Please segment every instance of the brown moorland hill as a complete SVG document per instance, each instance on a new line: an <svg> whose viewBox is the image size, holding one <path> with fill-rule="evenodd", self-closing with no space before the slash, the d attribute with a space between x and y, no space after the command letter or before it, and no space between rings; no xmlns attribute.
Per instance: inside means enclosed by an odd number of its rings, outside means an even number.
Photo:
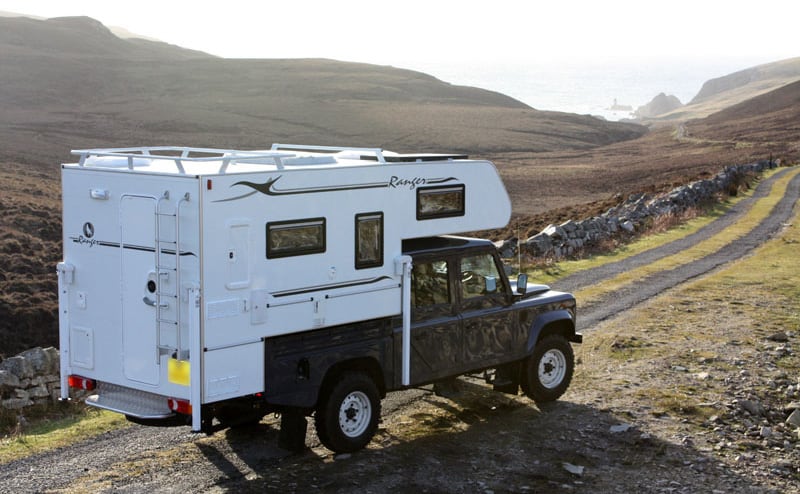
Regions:
<svg viewBox="0 0 800 494"><path fill-rule="evenodd" d="M562 149L583 149L640 136L647 130L638 125L604 122L591 117L538 111L508 96L482 89L452 85L422 73L390 67L322 60L257 60L223 59L161 43L115 37L105 26L89 18L63 18L44 20L0 17L0 141L5 157L40 164L67 160L69 149L163 144L211 147L263 149L274 141L357 146L378 146L401 152L434 151L514 150L535 152Z"/></svg>
<svg viewBox="0 0 800 494"><path fill-rule="evenodd" d="M786 150L776 149L776 152L796 152L800 147L800 80L770 92L753 98L720 111L704 119L690 121L685 124L689 136L701 139L724 141L735 141L745 145L777 143L776 137L782 137L788 140Z"/></svg>

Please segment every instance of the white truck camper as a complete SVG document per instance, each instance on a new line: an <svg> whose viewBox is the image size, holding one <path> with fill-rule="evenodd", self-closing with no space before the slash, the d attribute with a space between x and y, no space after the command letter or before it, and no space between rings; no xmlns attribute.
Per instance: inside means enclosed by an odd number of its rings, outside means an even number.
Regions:
<svg viewBox="0 0 800 494"><path fill-rule="evenodd" d="M411 258L403 253L404 240L503 227L510 220L511 204L494 164L457 155L401 155L378 149L324 147L274 144L270 150L251 151L174 147L74 150L79 162L62 165L64 261L58 264L62 397L68 400L70 387L91 391L87 404L121 413L143 423L180 417L196 431L209 429L213 418L230 423L246 412L305 410L308 416L336 389L321 397L319 391L329 385L312 374L319 369L331 369L342 363L334 356L309 363L302 354L321 340L347 339L354 326L367 335L379 321L401 321L401 348L384 358L395 371L396 389L412 385L410 333ZM349 393L338 411L344 437L358 437L369 424L347 422L359 408L370 406L363 393ZM313 391L295 393L286 390L304 381L314 381ZM362 357L357 365L375 371ZM334 444L339 451L352 447Z"/></svg>

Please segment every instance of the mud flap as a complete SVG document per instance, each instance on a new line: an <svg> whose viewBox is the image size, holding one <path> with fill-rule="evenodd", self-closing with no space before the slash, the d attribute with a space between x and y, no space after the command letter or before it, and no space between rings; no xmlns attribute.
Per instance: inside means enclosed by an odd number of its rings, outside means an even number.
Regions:
<svg viewBox="0 0 800 494"><path fill-rule="evenodd" d="M289 409L281 413L281 422L278 441L278 446L283 449L296 453L301 452L305 449L305 440L307 429L307 421L304 413L299 410Z"/></svg>

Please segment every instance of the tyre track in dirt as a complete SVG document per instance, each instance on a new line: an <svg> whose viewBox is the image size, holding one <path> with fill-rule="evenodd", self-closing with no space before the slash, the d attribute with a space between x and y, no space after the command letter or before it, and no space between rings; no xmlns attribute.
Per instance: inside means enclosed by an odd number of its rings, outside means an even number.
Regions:
<svg viewBox="0 0 800 494"><path fill-rule="evenodd" d="M107 475L115 479L114 472L122 463L133 462L198 441L206 436L191 433L187 427L162 429L134 426L104 434L64 447L0 465L0 492L18 493L71 490L79 489L84 479ZM619 290L582 310L579 315L579 328L584 331L590 330L599 322L622 312L674 286L711 271L728 262L741 258L774 235L789 218L800 194L800 173L791 180L784 196L765 220L745 236L709 255L674 269L653 274ZM721 217L694 234L621 261L571 275L552 285L555 289L572 291L610 278L622 272L646 265L695 245L738 221L758 199L769 195L775 182L791 170L786 169L761 182L752 196L740 202ZM187 465L185 473L173 472L175 482L171 485L178 492L218 485L218 481L229 482L233 479L220 480L220 471L210 456L206 465ZM406 413L411 404L424 393L417 390L392 393L383 403L384 417ZM290 454L275 446L264 450L264 439L274 444L277 434L270 428L266 438L253 438L254 448L260 448L260 463L267 457L277 461ZM142 484L142 479L126 479L123 475L102 491L129 492L152 489L154 484ZM314 434L310 432L311 441L316 441Z"/></svg>

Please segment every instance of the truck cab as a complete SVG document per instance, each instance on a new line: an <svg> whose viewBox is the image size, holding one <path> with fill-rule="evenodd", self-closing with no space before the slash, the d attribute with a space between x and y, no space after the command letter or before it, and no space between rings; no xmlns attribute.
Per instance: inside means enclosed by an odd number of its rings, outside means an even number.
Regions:
<svg viewBox="0 0 800 494"><path fill-rule="evenodd" d="M510 282L494 245L490 241L457 237L435 237L404 242L404 251L413 258L411 303L412 331L411 373L413 382L417 384L502 366L517 365L532 353L541 337L552 333L566 341L581 342L581 336L575 332L575 300L571 295L552 291L542 285L519 288L516 283ZM563 374L555 387L567 388L572 372L571 355L563 355ZM511 382L528 383L518 371Z"/></svg>

